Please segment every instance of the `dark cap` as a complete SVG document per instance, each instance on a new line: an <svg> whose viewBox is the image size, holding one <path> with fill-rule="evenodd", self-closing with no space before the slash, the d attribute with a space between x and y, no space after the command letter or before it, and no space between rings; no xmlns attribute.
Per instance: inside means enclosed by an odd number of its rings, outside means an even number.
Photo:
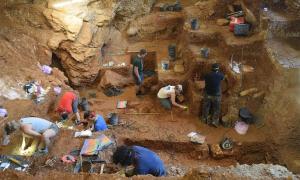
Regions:
<svg viewBox="0 0 300 180"><path fill-rule="evenodd" d="M68 113L67 112L63 112L61 115L61 119L64 120L68 119Z"/></svg>
<svg viewBox="0 0 300 180"><path fill-rule="evenodd" d="M140 55L143 55L147 53L146 49L141 49L139 52Z"/></svg>
<svg viewBox="0 0 300 180"><path fill-rule="evenodd" d="M85 112L84 113L84 119L94 118L96 116L95 112L91 111L87 111Z"/></svg>
<svg viewBox="0 0 300 180"><path fill-rule="evenodd" d="M127 146L120 146L120 148L119 146L115 152L114 151L113 158L113 162L116 164L120 163L123 166L128 166L132 164L133 162L134 155L132 154L134 153L132 149L133 148L131 148Z"/></svg>
<svg viewBox="0 0 300 180"><path fill-rule="evenodd" d="M213 65L212 63L212 71L218 71L220 68L218 63L214 63Z"/></svg>

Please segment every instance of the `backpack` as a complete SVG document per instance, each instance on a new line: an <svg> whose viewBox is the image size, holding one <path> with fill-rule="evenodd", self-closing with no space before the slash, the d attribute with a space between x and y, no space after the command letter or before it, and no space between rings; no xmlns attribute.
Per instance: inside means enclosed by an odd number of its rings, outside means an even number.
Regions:
<svg viewBox="0 0 300 180"><path fill-rule="evenodd" d="M243 122L247 123L248 124L254 124L256 120L256 118L254 116L247 108L243 107L244 108L240 108L239 112L239 116Z"/></svg>

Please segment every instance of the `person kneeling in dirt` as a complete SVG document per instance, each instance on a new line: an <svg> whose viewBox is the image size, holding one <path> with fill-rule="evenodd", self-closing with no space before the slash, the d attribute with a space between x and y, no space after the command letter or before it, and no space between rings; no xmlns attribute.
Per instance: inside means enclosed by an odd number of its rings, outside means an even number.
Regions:
<svg viewBox="0 0 300 180"><path fill-rule="evenodd" d="M108 129L105 121L103 117L104 116L98 115L100 114L95 114L95 112L89 111L88 111L84 113L84 120L79 122L79 124L83 124L86 128L88 126L88 122L91 121L93 122L91 127L91 131L103 131Z"/></svg>
<svg viewBox="0 0 300 180"><path fill-rule="evenodd" d="M212 120L211 124L216 127L219 125L219 117L221 105L221 93L222 95L221 86L221 81L225 79L225 76L218 70L220 69L219 64L215 63L212 66L212 70L210 73L206 74L204 78L205 82L204 93L204 97L202 111L202 121L204 121L204 123L210 124L210 120L209 122L208 117L212 107Z"/></svg>
<svg viewBox="0 0 300 180"><path fill-rule="evenodd" d="M61 120L63 120L63 121L68 119L70 113L71 115L72 111L76 116L76 122L78 123L80 120L80 115L78 109L79 98L77 96L74 92L65 92L63 96L61 98L58 106L56 111L60 114Z"/></svg>
<svg viewBox="0 0 300 180"><path fill-rule="evenodd" d="M116 164L120 163L123 166L128 166L132 165L134 166L134 170L130 173L126 173L127 176L138 175L143 175L150 174L154 176L165 176L166 174L165 168L163 163L162 161L157 154L150 150L146 148L139 146L119 146L113 155L113 162Z"/></svg>
<svg viewBox="0 0 300 180"><path fill-rule="evenodd" d="M7 145L9 142L9 135L19 129L25 134L36 138L40 138L41 142L43 142L45 145L44 149L40 149L39 152L44 153L48 153L48 148L50 144L50 138L54 137L58 134L59 130L58 126L55 124L47 120L41 118L35 117L25 117L27 118L22 118L18 121L13 121L6 123L5 127L4 128L4 140L3 145Z"/></svg>
<svg viewBox="0 0 300 180"><path fill-rule="evenodd" d="M136 93L137 97L138 95L142 95L141 89L144 79L144 73L143 75L144 67L144 58L146 57L147 53L148 52L144 49L141 49L139 53L135 58L134 56L133 63L133 76L134 76L137 88Z"/></svg>
<svg viewBox="0 0 300 180"><path fill-rule="evenodd" d="M176 96L180 95L183 91L182 85L178 84L180 85L173 86L169 85L161 88L158 93L157 96L159 98L161 105L166 109L171 111L172 105L179 107L183 109L187 109L187 107L176 103Z"/></svg>

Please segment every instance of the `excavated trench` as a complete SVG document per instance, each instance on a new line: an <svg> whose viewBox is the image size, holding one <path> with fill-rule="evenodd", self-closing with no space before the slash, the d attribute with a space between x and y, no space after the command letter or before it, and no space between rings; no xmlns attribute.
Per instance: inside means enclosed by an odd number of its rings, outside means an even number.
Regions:
<svg viewBox="0 0 300 180"><path fill-rule="evenodd" d="M267 164L279 164L278 153L273 144L266 142L250 142L244 143L240 145L235 144L233 150L224 151L226 155L223 157L213 157L213 153L211 148L209 148L208 153L206 148L203 148L203 145L199 145L189 142L176 142L157 140L143 140L125 139L124 142L127 145L137 145L146 147L154 150L158 152L164 152L171 155L175 156L179 154L183 154L185 158L193 160L199 160L203 161L214 160L218 161L219 160L232 160L241 164L258 164L262 163ZM210 155L206 156L206 154L207 153Z"/></svg>

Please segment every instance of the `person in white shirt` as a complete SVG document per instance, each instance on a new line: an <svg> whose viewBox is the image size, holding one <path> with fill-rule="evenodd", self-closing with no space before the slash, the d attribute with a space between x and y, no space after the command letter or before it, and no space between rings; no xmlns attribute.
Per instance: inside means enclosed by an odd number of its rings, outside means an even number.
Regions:
<svg viewBox="0 0 300 180"><path fill-rule="evenodd" d="M157 96L159 99L161 104L165 109L170 110L171 110L172 106L176 106L183 109L187 109L187 107L176 103L176 96L181 94L183 92L183 88L181 84L174 86L169 85L161 88L158 93Z"/></svg>

